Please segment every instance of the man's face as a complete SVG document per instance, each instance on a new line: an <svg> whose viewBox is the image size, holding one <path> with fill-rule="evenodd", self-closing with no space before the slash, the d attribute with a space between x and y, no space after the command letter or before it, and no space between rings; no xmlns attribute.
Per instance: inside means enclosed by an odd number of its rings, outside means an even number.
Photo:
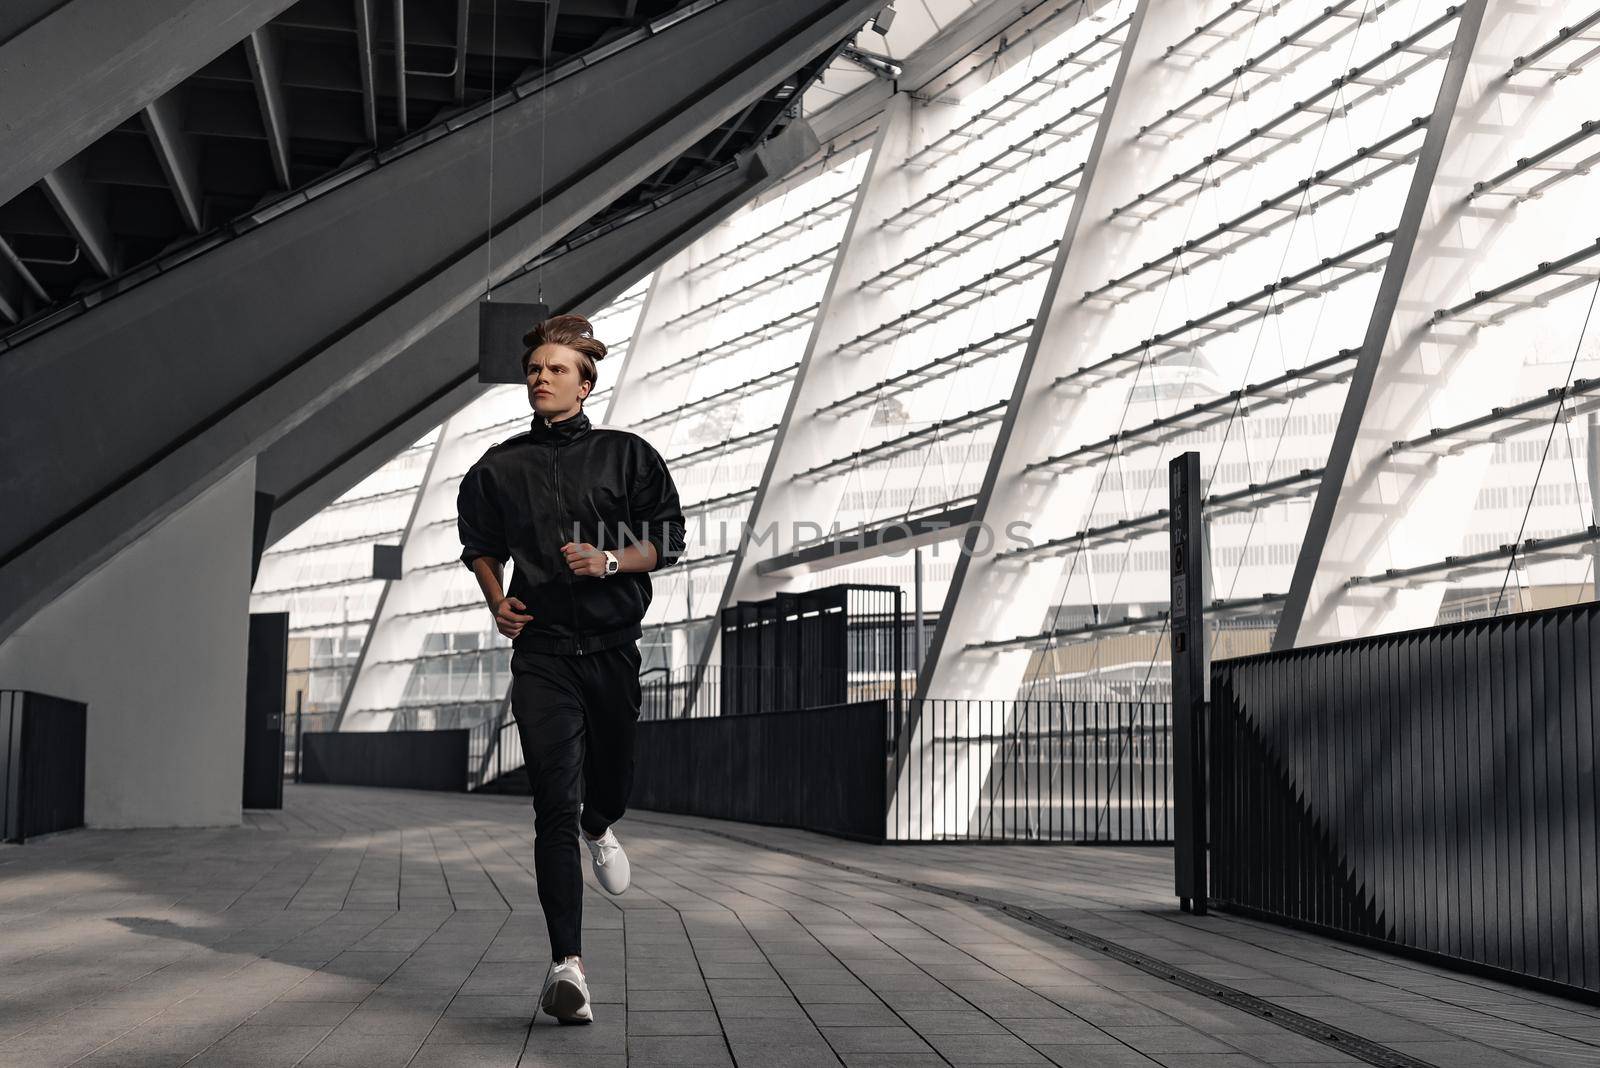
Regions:
<svg viewBox="0 0 1600 1068"><path fill-rule="evenodd" d="M565 346L547 343L534 350L527 360L526 377L530 405L537 415L556 419L575 414L591 386L581 378L578 353Z"/></svg>

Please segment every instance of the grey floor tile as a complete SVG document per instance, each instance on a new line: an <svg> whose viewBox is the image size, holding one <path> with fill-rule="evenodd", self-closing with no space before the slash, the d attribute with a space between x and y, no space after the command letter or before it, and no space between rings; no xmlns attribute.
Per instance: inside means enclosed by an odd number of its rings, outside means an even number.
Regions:
<svg viewBox="0 0 1600 1068"><path fill-rule="evenodd" d="M533 1012L549 949L531 868L531 815L524 799L401 794L355 788L290 787L283 812L251 814L246 829L74 832L0 861L0 1066L179 1064L429 1065L625 1068L658 1065L878 1066L1038 1064L1184 1068L1350 1063L1338 1051L991 909L701 832L710 828L893 876L950 886L1019 904L1448 1068L1511 1064L1587 1068L1600 1062L1600 1010L1222 914L1196 919L1172 908L1170 850L940 845L885 848L792 831L637 812L626 829L636 886L617 900L586 887L584 941L597 1022L568 1028ZM38 888L8 898L8 878L22 873ZM29 950L7 957L21 931Z"/></svg>
<svg viewBox="0 0 1600 1068"><path fill-rule="evenodd" d="M824 1036L835 1051L842 1053L851 1052L913 1053L930 1052L931 1048L926 1040L906 1026L876 1027L872 1026L850 1027L821 1027Z"/></svg>

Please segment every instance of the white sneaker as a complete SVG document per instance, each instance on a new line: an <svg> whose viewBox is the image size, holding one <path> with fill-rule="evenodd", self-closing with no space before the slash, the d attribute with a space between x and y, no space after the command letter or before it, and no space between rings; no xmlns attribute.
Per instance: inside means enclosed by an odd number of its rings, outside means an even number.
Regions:
<svg viewBox="0 0 1600 1068"><path fill-rule="evenodd" d="M553 963L548 973L540 1001L540 1008L562 1023L590 1023L593 1019L586 980L580 965L575 958L569 957L558 963Z"/></svg>
<svg viewBox="0 0 1600 1068"><path fill-rule="evenodd" d="M628 889L631 879L631 871L627 856L612 829L608 828L600 839L592 839L580 829L580 835L586 844L591 855L593 872L600 883L610 894L620 895Z"/></svg>

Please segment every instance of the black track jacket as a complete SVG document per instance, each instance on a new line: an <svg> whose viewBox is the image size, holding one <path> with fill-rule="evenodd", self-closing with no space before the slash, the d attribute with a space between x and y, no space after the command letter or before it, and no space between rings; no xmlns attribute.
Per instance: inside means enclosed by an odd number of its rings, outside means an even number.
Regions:
<svg viewBox="0 0 1600 1068"><path fill-rule="evenodd" d="M643 572L619 572L606 579L572 573L560 549L569 541L617 551L630 544L653 543L659 557L654 571L670 565L683 554L685 524L676 487L662 457L644 438L624 430L593 426L581 409L578 414L554 423L535 415L530 430L491 447L466 473L458 491L458 530L467 567L479 555L514 563L507 595L519 598L533 618L514 641L516 650L580 655L639 639L642 634L641 622L652 599L652 580Z"/></svg>

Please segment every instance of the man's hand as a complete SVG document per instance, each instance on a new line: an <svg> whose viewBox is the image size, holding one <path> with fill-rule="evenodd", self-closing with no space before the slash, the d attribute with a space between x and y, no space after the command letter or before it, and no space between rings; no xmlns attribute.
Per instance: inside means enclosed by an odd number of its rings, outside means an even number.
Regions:
<svg viewBox="0 0 1600 1068"><path fill-rule="evenodd" d="M519 598L508 596L500 599L493 612L497 629L503 636L514 640L519 634L524 625L532 620L531 614L519 614L526 611L526 607Z"/></svg>
<svg viewBox="0 0 1600 1068"><path fill-rule="evenodd" d="M569 542L561 547L571 571L575 574L590 577L604 577L606 561L602 551L588 543Z"/></svg>

